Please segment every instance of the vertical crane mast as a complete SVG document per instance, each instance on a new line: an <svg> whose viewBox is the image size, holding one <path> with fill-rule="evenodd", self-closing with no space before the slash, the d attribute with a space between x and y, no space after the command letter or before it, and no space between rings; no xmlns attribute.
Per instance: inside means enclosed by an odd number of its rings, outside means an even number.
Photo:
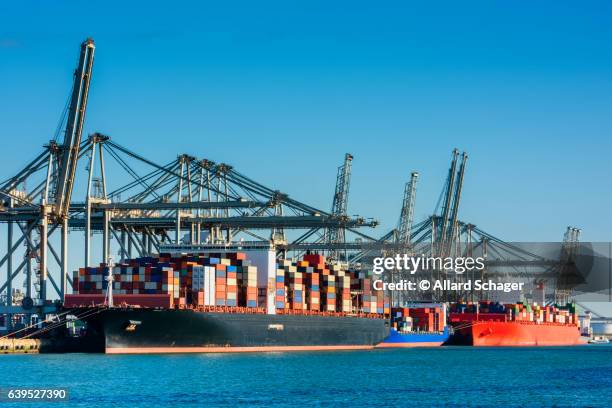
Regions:
<svg viewBox="0 0 612 408"><path fill-rule="evenodd" d="M452 204L450 218L450 224L448 233L447 238L449 245L449 247L454 240L458 225L458 213L465 171L465 168L468 156L465 152L462 154L462 158L459 170L457 176L457 181Z"/></svg>
<svg viewBox="0 0 612 408"><path fill-rule="evenodd" d="M346 152L344 163L338 170L337 180L334 198L332 208L332 214L337 216L346 215L348 204L348 197L350 184L351 170L353 156Z"/></svg>
<svg viewBox="0 0 612 408"><path fill-rule="evenodd" d="M440 244L439 251L442 252L443 250L446 238L446 233L448 226L449 215L453 197L453 193L455 182L455 175L458 157L459 153L458 149L453 149L453 156L450 169L449 170L448 183L446 188L444 202L442 211L442 216L440 226L439 236Z"/></svg>
<svg viewBox="0 0 612 408"><path fill-rule="evenodd" d="M417 172L412 172L410 181L405 185L404 198L398 225L399 236L398 238L400 243L406 246L410 244L411 238L411 233L414 217L414 210L416 195L416 189L419 173Z"/></svg>
<svg viewBox="0 0 612 408"><path fill-rule="evenodd" d="M345 217L347 214L349 190L353 156L346 152L345 157L344 164L338 168L337 179L331 212L334 217ZM341 243L345 241L344 229L340 228L330 228L328 231L328 243L335 244Z"/></svg>
<svg viewBox="0 0 612 408"><path fill-rule="evenodd" d="M73 89L70 102L67 122L63 144L61 148L55 195L55 201L52 214L59 220L65 219L68 215L78 158L86 109L94 56L95 47L92 39L88 39L82 43L77 69L74 76Z"/></svg>
<svg viewBox="0 0 612 408"><path fill-rule="evenodd" d="M572 294L572 289L575 284L576 275L575 264L576 258L579 254L579 239L581 230L575 227L568 226L564 236L561 252L560 259L563 265L560 271L557 273L554 296L555 303L561 304L569 302Z"/></svg>

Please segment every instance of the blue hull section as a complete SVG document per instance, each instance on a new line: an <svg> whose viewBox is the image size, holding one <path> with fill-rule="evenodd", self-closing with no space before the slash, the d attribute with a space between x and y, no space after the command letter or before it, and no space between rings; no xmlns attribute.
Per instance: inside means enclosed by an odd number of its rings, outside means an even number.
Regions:
<svg viewBox="0 0 612 408"><path fill-rule="evenodd" d="M401 333L392 328L390 331L389 337L384 340L378 347L398 347L441 346L449 337L449 329L445 328L444 332L440 333L421 333L417 332L407 333Z"/></svg>

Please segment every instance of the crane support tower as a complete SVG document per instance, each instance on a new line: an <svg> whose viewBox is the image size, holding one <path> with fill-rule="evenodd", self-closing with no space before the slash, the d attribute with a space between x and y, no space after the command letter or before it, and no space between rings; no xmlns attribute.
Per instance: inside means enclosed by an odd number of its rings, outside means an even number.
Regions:
<svg viewBox="0 0 612 408"><path fill-rule="evenodd" d="M343 165L338 168L336 184L331 213L334 218L343 219L347 217L348 202L353 156L349 153L346 152ZM342 228L330 228L328 231L327 243L332 244L340 244L344 243L346 239L345 234L345 230ZM337 259L340 254L338 251L332 250L330 253L330 257Z"/></svg>
<svg viewBox="0 0 612 408"><path fill-rule="evenodd" d="M416 196L416 189L419 173L417 172L412 172L410 181L405 186L404 193L404 197L398 224L398 241L407 247L410 245L411 237L411 231L414 220L414 211Z"/></svg>

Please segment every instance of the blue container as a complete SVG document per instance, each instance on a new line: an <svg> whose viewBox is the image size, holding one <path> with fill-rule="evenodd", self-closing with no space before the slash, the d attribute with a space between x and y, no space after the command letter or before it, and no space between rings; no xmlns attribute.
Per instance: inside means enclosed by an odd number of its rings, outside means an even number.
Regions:
<svg viewBox="0 0 612 408"><path fill-rule="evenodd" d="M284 302L276 302L276 308L280 309L284 309Z"/></svg>
<svg viewBox="0 0 612 408"><path fill-rule="evenodd" d="M284 294L284 289L277 289L276 291L276 295L279 296L284 296L285 292Z"/></svg>
<svg viewBox="0 0 612 408"><path fill-rule="evenodd" d="M232 265L228 265L230 266L227 266L226 270L228 271L226 272L237 272L237 267Z"/></svg>
<svg viewBox="0 0 612 408"><path fill-rule="evenodd" d="M248 302L247 300L247 307L257 307L257 302L253 300L249 300Z"/></svg>
<svg viewBox="0 0 612 408"><path fill-rule="evenodd" d="M225 306L225 300L223 299L216 299L215 304L217 306Z"/></svg>
<svg viewBox="0 0 612 408"><path fill-rule="evenodd" d="M276 278L276 282L279 282L284 283L284 276L277 276Z"/></svg>
<svg viewBox="0 0 612 408"><path fill-rule="evenodd" d="M227 302L227 306L236 306L237 304L235 299L228 299Z"/></svg>

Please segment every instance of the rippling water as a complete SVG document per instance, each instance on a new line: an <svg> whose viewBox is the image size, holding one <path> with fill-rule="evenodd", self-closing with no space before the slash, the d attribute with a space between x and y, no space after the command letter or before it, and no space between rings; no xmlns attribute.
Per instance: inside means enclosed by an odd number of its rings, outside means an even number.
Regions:
<svg viewBox="0 0 612 408"><path fill-rule="evenodd" d="M112 406L148 407L165 406L195 407L210 406L380 406L553 406L612 406L612 345L563 348L520 348L486 349L444 347L431 349L388 350L308 353L228 354L114 356L98 355L0 355L0 387L63 387L69 390L69 403L54 402L52 407L69 406L91 407ZM19 403L12 404L0 403L0 406L22 407L35 405Z"/></svg>

